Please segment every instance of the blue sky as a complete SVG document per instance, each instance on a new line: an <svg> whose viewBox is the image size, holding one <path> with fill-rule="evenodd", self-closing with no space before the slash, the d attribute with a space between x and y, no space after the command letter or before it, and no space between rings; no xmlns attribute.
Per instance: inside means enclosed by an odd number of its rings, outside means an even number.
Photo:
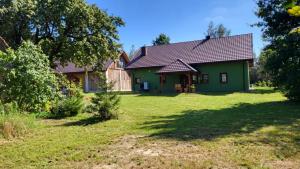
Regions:
<svg viewBox="0 0 300 169"><path fill-rule="evenodd" d="M258 55L264 44L261 37L261 32L259 28L253 28L250 25L258 21L258 20L254 13L256 9L255 0L171 0L88 0L88 3L92 4L97 4L101 9L106 10L109 14L121 17L126 23L126 26L119 29L120 37L120 43L122 43L125 51L129 52L133 44L136 49L144 45L151 45L152 40L161 33L164 33L171 37L171 42L178 42L204 39L204 33L207 29L208 24L211 20L216 24L222 23L231 30L231 34L233 35L249 33L253 33L254 39L254 52Z"/></svg>

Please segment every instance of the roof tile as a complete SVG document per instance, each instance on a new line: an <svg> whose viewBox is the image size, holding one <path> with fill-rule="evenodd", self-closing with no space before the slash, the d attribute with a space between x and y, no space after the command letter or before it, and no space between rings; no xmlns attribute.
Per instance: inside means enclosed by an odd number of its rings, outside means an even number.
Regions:
<svg viewBox="0 0 300 169"><path fill-rule="evenodd" d="M182 59L177 59L177 60L166 66L157 71L157 73L163 73L180 72L197 72L197 70L196 70L192 67L186 63L181 60Z"/></svg>
<svg viewBox="0 0 300 169"><path fill-rule="evenodd" d="M138 51L132 60L127 67L129 69L147 67L160 67L168 65L176 59L180 59L184 62L188 64L198 64L203 63L222 62L228 61L249 60L253 60L252 34L246 34L242 35L239 35L220 38L212 38L208 40L201 40L185 42L175 43L166 45L154 46L147 46L147 56L142 56L141 50Z"/></svg>

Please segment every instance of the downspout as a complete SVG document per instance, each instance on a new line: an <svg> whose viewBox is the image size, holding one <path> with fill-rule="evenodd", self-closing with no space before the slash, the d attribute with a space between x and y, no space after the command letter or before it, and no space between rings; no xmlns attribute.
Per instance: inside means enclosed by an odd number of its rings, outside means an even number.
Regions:
<svg viewBox="0 0 300 169"><path fill-rule="evenodd" d="M131 75L131 87L133 92L135 92L135 78L133 70L130 71Z"/></svg>

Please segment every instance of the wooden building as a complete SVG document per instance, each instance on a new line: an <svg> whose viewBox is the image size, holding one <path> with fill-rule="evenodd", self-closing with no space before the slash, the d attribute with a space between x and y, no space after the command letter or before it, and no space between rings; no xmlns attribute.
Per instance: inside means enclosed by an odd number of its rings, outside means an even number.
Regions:
<svg viewBox="0 0 300 169"><path fill-rule="evenodd" d="M124 70L125 66L129 63L129 59L126 53L122 52L117 60L110 60L105 63L102 70L106 77L107 83L112 83L113 85L113 91L131 91L131 78L129 74L126 70ZM81 85L83 88L85 92L96 92L100 90L99 87L99 77L95 73L91 67L87 67L87 73L85 73L85 68L76 67L76 65L72 63L70 63L65 66L59 65L56 67L56 71L60 73L62 73L66 75L68 79Z"/></svg>

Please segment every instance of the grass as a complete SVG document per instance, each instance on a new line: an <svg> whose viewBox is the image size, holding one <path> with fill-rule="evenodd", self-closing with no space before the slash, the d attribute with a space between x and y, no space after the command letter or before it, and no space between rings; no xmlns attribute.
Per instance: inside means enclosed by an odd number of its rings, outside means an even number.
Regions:
<svg viewBox="0 0 300 169"><path fill-rule="evenodd" d="M81 114L75 117L58 120L38 120L43 124L23 138L10 141L0 141L0 168L213 168L300 168L300 106L295 103L291 103L280 93L268 88L260 88L249 93L217 93L166 95L136 94L122 95L120 108L119 119L102 122L87 114ZM86 103L92 95L88 94L86 98Z"/></svg>
<svg viewBox="0 0 300 169"><path fill-rule="evenodd" d="M34 115L30 115L17 113L13 113L9 114L0 114L0 145L1 143L1 139L10 139L22 137L28 133L34 128L38 126L37 122L36 124L36 119Z"/></svg>

